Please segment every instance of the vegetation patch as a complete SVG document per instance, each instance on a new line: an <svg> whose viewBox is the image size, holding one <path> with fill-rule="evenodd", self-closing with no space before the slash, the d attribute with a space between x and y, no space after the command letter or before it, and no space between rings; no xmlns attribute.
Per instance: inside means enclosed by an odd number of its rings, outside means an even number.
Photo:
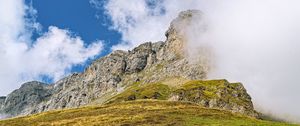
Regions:
<svg viewBox="0 0 300 126"><path fill-rule="evenodd" d="M169 96L171 92L170 88L168 86L161 83L143 84L145 85L143 85L139 83L134 83L134 84L123 92L117 95L110 99L109 99L107 103L121 102L124 101L130 101L138 99L151 99L166 100Z"/></svg>
<svg viewBox="0 0 300 126"><path fill-rule="evenodd" d="M267 126L271 125L274 126L294 126L291 124L267 121L260 120L222 110L204 108L192 103L184 102L175 102L155 100L138 100L136 101L132 101L119 103L115 103L102 106L93 106L85 107L74 109L68 109L57 111L51 111L33 115L29 116L21 117L5 120L0 121L0 126L27 126L31 125L36 126L48 126L46 125L59 126L63 125L66 126L77 126L81 125L88 126L100 125L109 126L116 126L114 125L123 126L139 125L152 126L154 125L159 126L164 125L181 126L193 126L197 125L212 126Z"/></svg>
<svg viewBox="0 0 300 126"><path fill-rule="evenodd" d="M184 84L175 84L180 86L172 86L172 83L171 79L167 79L167 81L162 81L161 83L157 83L143 84L139 82L135 82L124 91L118 95L114 96L104 103L113 103L117 102L130 101L140 99L152 99L165 100L169 99L177 101L188 101L200 104L204 106L212 106L217 108L223 106L227 104L231 107L236 106L243 106L247 108L246 111L250 111L252 108L248 105L252 105L251 99L250 97L240 83L230 83L226 80L203 80L205 81L199 80L185 80L181 79ZM172 99L173 96L178 96L177 99ZM210 105L209 101L214 100L211 105ZM167 82L167 84L164 83Z"/></svg>
<svg viewBox="0 0 300 126"><path fill-rule="evenodd" d="M204 100L217 99L215 100L221 101L227 103L233 103L242 106L246 106L250 104L252 104L250 96L249 96L244 88L241 83L230 83L226 80L222 79L224 80L208 80L204 81L200 80L194 80L187 82L180 87L176 90L175 89L175 94L179 95L180 96L187 101L191 101Z"/></svg>

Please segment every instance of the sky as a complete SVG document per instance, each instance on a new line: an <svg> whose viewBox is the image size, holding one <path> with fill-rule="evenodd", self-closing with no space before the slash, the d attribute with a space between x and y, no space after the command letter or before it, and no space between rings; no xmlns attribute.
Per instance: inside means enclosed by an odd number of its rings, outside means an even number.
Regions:
<svg viewBox="0 0 300 126"><path fill-rule="evenodd" d="M98 57L108 54L110 51L110 46L117 44L120 40L121 34L114 30L110 29L110 21L105 13L104 15L104 10L97 9L87 0L44 0L43 1L37 0L26 0L26 4L32 6L38 13L36 16L36 21L40 23L42 27L41 31L46 33L48 26L54 26L58 27L62 29L67 29L72 32L72 34L80 36L84 42L88 44L94 41L101 40L105 41L104 48ZM83 65L75 66L72 70L72 72L81 72L90 62ZM32 37L33 40L39 37L39 33L35 33Z"/></svg>
<svg viewBox="0 0 300 126"><path fill-rule="evenodd" d="M110 52L110 46L118 42L120 38L120 33L110 30L107 19L101 10L94 7L89 1L83 0L72 1L64 0L63 2L58 0L45 0L41 1L33 0L0 0L0 59L1 63L0 68L0 82L1 84L0 95L6 95L15 89L19 88L21 84L28 81L37 80L48 83L52 83L74 72L82 72L85 67L91 63L91 61L104 55Z"/></svg>
<svg viewBox="0 0 300 126"><path fill-rule="evenodd" d="M253 100L256 109L262 112L272 114L277 117L297 122L300 117L299 105L300 87L298 77L300 73L300 52L298 48L300 44L300 12L298 0L230 0L224 1L216 0L113 0L0 0L0 91L0 95L5 95L17 88L26 81L35 80L52 83L74 72L81 72L94 60L118 49L126 50L131 49L142 43L152 41L152 42L165 40L165 32L168 28L171 21L182 11L190 9L197 9L203 11L205 21L196 19L193 23L207 23L208 27L206 31L189 26L184 29L188 38L188 50L197 50L198 47L209 46L214 54L211 58L213 68L210 73L209 79L225 78L232 82L238 81L243 83Z"/></svg>

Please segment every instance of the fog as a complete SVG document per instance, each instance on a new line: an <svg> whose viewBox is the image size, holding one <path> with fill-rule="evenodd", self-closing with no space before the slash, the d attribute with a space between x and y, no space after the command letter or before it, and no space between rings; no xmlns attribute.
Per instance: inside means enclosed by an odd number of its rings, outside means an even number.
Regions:
<svg viewBox="0 0 300 126"><path fill-rule="evenodd" d="M187 38L187 55L192 61L198 58L193 56L201 55L210 65L209 79L225 78L232 82L238 81L243 83L248 92L251 96L255 106L258 111L271 114L290 121L296 122L300 120L300 100L298 100L300 95L300 86L298 76L300 76L300 49L299 51L300 43L300 0L228 0L224 1L220 0L165 0L161 1L145 0L134 0L125 2L122 0L110 0L104 5L108 16L112 19L113 28L122 34L122 42L114 47L125 49L132 48L144 42L164 40L164 31L168 28L170 22L177 16L180 11L184 11L190 9L202 10L203 17L194 19L189 27L183 27L183 32Z"/></svg>
<svg viewBox="0 0 300 126"><path fill-rule="evenodd" d="M300 112L299 108L300 104L299 98L300 94L300 85L299 81L300 71L300 39L300 7L299 9L300 2L292 1L283 2L274 0L276 1L238 1L225 3L223 2L216 5L210 6L212 8L203 10L203 18L194 18L190 26L184 29L188 41L187 52L191 56L198 55L201 48L208 48L211 53L209 59L211 63L211 71L208 79L212 79L225 78L232 82L238 81L243 83L252 98L256 109L261 112L273 115L275 117L294 122L300 122ZM196 28L205 21L205 28ZM208 52L205 50L200 52L203 52Z"/></svg>

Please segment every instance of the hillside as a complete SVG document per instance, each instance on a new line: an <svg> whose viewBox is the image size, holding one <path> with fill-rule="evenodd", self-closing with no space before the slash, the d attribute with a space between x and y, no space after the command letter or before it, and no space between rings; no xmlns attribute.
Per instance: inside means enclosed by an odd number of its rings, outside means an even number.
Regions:
<svg viewBox="0 0 300 126"><path fill-rule="evenodd" d="M131 86L121 93L110 98L104 103L115 103L119 102L135 100L144 99L153 99L175 101L192 102L204 107L211 108L217 108L254 117L258 117L258 113L254 109L250 97L247 93L242 84L238 83L230 83L226 80L208 80L204 81L198 80L189 80L184 83L180 84L176 84L177 86L168 85L168 83L164 81L162 82L146 84L135 83Z"/></svg>
<svg viewBox="0 0 300 126"><path fill-rule="evenodd" d="M18 89L4 97L0 97L0 115L10 118L15 117L20 117L1 121L0 125L75 125L108 125L117 125L146 124L151 125L155 124L168 125L279 125L287 125L289 124L271 122L259 120L259 113L255 111L250 95L247 92L242 83L231 83L224 79L220 80L208 80L207 76L210 69L209 58L204 52L192 57L185 51L186 41L183 28L191 25L192 18L202 19L202 12L195 10L189 10L180 13L178 17L172 21L170 26L166 33L167 39L163 42L147 42L138 46L132 50L125 51L119 50L115 51L108 55L96 60L81 73L75 73L51 84L47 84L35 81L25 83ZM203 50L199 49L200 53L207 50Z"/></svg>
<svg viewBox="0 0 300 126"><path fill-rule="evenodd" d="M266 125L279 126L288 126L292 124L262 120L258 119L258 113L254 111L250 96L246 92L241 83L230 83L226 80L193 80L191 81L178 78L172 78L173 81L168 80L157 83L144 84L140 83L135 83L127 88L121 93L112 96L103 101L103 105L95 102L83 107L72 109L55 110L27 116L14 118L0 121L0 126L16 126L33 125L35 126L50 125L120 125L124 126L129 125L176 125L180 126L189 125L204 125L241 126L255 125L262 126ZM179 82L180 81L185 83L175 85L171 82Z"/></svg>
<svg viewBox="0 0 300 126"><path fill-rule="evenodd" d="M0 121L0 126L4 126L13 125L17 126L32 125L40 126L45 125L51 125L55 126L62 125L71 125L69 126L78 125L118 125L122 126L137 125L168 125L181 126L204 125L209 126L211 125L216 126L220 125L225 126L254 126L264 126L268 125L277 126L293 126L290 124L258 120L259 119L252 118L238 114L234 114L230 112L222 110L214 109L210 109L204 108L192 103L186 102L156 101L158 100L143 100L139 101L125 102L100 106L91 106L74 109L69 109L58 111L51 111L33 115L29 116Z"/></svg>

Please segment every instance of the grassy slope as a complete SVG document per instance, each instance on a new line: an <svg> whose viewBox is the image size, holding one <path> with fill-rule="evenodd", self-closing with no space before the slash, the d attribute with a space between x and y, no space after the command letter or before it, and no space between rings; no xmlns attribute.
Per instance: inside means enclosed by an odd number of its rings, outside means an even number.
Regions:
<svg viewBox="0 0 300 126"><path fill-rule="evenodd" d="M251 126L255 125L262 126L266 125L279 126L287 126L292 124L279 123L275 122L263 121L248 117L231 113L231 112L214 109L203 108L199 106L192 103L175 102L165 101L145 100L140 101L136 101L117 103L101 106L93 106L85 107L74 109L69 109L58 111L54 111L46 112L30 116L22 117L0 121L0 126L5 126L18 125L22 126L37 125L82 125L86 126L93 125L120 125L124 126L135 125L183 125L191 126L196 125L203 125L207 126L211 125L216 126L238 126L242 125L245 126L249 125Z"/></svg>
<svg viewBox="0 0 300 126"><path fill-rule="evenodd" d="M243 93L244 91L233 89L235 87L241 84L236 83L230 83L226 80L204 80L206 81L198 80L193 80L191 81L186 81L182 84L178 84L178 86L169 86L169 84L165 84L165 82L146 84L135 83L128 88L123 92L107 100L106 103L113 103L125 101L129 101L137 99L150 99L167 100L169 99L171 94L185 94L185 98L189 99L189 101L194 101L194 100L196 96L199 92L199 88L203 89L204 90L203 94L202 99L209 99L218 98L216 94L218 90L225 88L228 90L228 94L227 97L222 97L222 100L227 101L228 101L242 105L247 104L250 102L245 99L240 99L229 95L234 91Z"/></svg>

